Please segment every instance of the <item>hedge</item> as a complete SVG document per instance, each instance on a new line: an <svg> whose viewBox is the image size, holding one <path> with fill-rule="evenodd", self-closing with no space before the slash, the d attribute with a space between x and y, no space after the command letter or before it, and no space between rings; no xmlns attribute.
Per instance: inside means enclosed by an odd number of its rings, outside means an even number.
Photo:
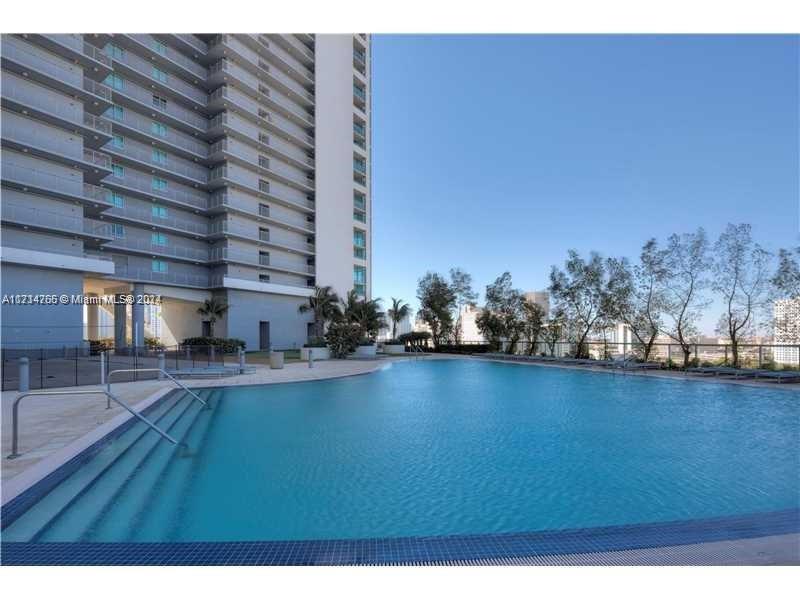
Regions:
<svg viewBox="0 0 800 600"><path fill-rule="evenodd" d="M245 349L246 344L243 340L234 338L228 338L206 337L203 336L184 339L181 346L213 346L225 353L234 353L241 349Z"/></svg>

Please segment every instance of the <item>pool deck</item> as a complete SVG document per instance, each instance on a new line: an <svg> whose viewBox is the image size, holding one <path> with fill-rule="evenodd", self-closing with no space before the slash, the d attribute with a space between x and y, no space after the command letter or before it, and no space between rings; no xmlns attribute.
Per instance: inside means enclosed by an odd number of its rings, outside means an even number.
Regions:
<svg viewBox="0 0 800 600"><path fill-rule="evenodd" d="M131 416L117 405L106 410L106 396L88 394L71 397L56 396L26 399L20 410L20 457L12 460L7 458L11 450L11 409L17 391L2 392L2 504L8 502L127 421ZM519 556L455 559L440 557L417 560L395 560L360 563L356 561L346 564L517 565L718 565L800 564L800 534L795 529L779 534L691 543L602 551ZM339 360L317 361L311 370L305 362L287 363L283 369L273 370L263 365L256 365L255 372L230 378L182 380L187 387L198 388L286 383L353 376L373 372L394 361L411 360L411 357L385 357L371 360ZM800 391L800 384L782 384L713 377L699 377L678 372L656 371L622 371L589 366L528 363L491 358L482 360L534 367L562 368L606 373L612 376L634 376L676 379ZM112 384L114 393L138 410L143 410L177 387L169 381L148 380ZM84 386L59 389L88 392L101 386ZM425 359L469 358L461 355L433 355Z"/></svg>

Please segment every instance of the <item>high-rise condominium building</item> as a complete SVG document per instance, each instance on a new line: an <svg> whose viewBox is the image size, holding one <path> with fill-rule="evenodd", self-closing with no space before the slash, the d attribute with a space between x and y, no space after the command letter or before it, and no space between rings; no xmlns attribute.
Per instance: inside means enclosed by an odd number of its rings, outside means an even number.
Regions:
<svg viewBox="0 0 800 600"><path fill-rule="evenodd" d="M331 285L342 297L352 289L369 298L371 276L370 41L367 35L28 34L2 36L2 295L161 295L161 306L89 305L69 301L34 305L8 302L2 305L2 343L4 348L76 345L87 339L114 338L117 346L143 345L145 336L157 336L167 346L210 331L197 309L205 299L217 298L230 307L214 326L214 335L245 339L248 349L298 346L307 338L310 315L297 312L314 285Z"/></svg>
<svg viewBox="0 0 800 600"><path fill-rule="evenodd" d="M796 366L800 364L800 298L776 300L773 305L774 342L779 346L775 348L775 362L779 364Z"/></svg>

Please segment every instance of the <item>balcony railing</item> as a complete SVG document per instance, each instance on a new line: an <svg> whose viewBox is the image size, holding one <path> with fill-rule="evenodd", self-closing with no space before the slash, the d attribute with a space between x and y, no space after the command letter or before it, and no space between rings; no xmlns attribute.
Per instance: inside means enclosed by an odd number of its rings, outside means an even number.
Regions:
<svg viewBox="0 0 800 600"><path fill-rule="evenodd" d="M83 219L83 229L84 233L97 237L112 238L111 229L111 225L108 223L92 219Z"/></svg>
<svg viewBox="0 0 800 600"><path fill-rule="evenodd" d="M126 238L116 238L108 244L107 248L117 248L121 249L142 251L151 254L162 255L170 257L203 262L207 261L209 257L209 251L205 249L201 249L176 245L164 245L154 244L148 239L124 237Z"/></svg>
<svg viewBox="0 0 800 600"><path fill-rule="evenodd" d="M173 92L176 92L203 106L207 103L208 98L206 93L200 89L186 82L178 76L170 74L165 82L158 79L153 76L153 68L158 66L130 52L126 52L120 59L114 58L134 70L139 74Z"/></svg>
<svg viewBox="0 0 800 600"><path fill-rule="evenodd" d="M110 152L139 161L153 167L169 172L179 174L197 183L206 184L209 171L204 167L186 163L169 155L164 163L153 159L153 149L132 144L125 144L125 148L109 148Z"/></svg>
<svg viewBox="0 0 800 600"><path fill-rule="evenodd" d="M188 273L174 272L153 272L152 270L125 266L117 264L115 266L115 277L123 279L138 281L146 281L158 283L165 283L195 287L200 287L204 288L209 286L209 279L208 275L201 275Z"/></svg>
<svg viewBox="0 0 800 600"><path fill-rule="evenodd" d="M211 250L211 261L230 261L283 270L291 271L306 274L314 274L314 265L298 264L275 257L260 255L254 252L250 252L229 248L216 248Z"/></svg>
<svg viewBox="0 0 800 600"><path fill-rule="evenodd" d="M83 220L82 216L74 215L68 215L46 210L4 202L2 206L2 216L3 220L25 225L40 227L74 233L78 233L83 231Z"/></svg>
<svg viewBox="0 0 800 600"><path fill-rule="evenodd" d="M83 152L83 160L88 163L93 164L100 168L107 170L111 170L111 158L109 155L92 150L84 149Z"/></svg>
<svg viewBox="0 0 800 600"><path fill-rule="evenodd" d="M366 174L366 162L358 159L354 159L353 164L354 170L360 173Z"/></svg>
<svg viewBox="0 0 800 600"><path fill-rule="evenodd" d="M209 208L215 208L223 206L237 210L254 216L258 216L269 219L278 223L304 229L313 233L313 224L299 218L295 219L287 217L284 215L277 215L271 212L268 207L260 207L256 211L250 203L246 202L227 192L217 192L211 196L209 203Z"/></svg>
<svg viewBox="0 0 800 600"><path fill-rule="evenodd" d="M306 252L313 252L316 245L305 242L300 242L272 239L268 232L261 231L256 228L247 227L237 223L226 220L222 220L212 223L209 229L211 234L223 234L234 235L245 238L295 250Z"/></svg>
<svg viewBox="0 0 800 600"><path fill-rule="evenodd" d="M107 135L111 135L112 129L112 123L106 119L85 113L83 114L83 122L86 127L93 129Z"/></svg>
<svg viewBox="0 0 800 600"><path fill-rule="evenodd" d="M109 68L112 68L112 62L110 58L98 48L89 44L84 42L82 46L83 55L84 54L94 60L103 64Z"/></svg>
<svg viewBox="0 0 800 600"><path fill-rule="evenodd" d="M173 216L160 217L153 214L152 210L145 210L132 207L117 207L115 206L105 212L104 214L136 221L140 223L146 223L152 225L177 229L185 232L204 236L208 234L209 228L207 223L199 223Z"/></svg>
<svg viewBox="0 0 800 600"><path fill-rule="evenodd" d="M182 67L200 79L205 79L207 76L207 70L203 67L188 57L168 46L164 46L163 53L156 49L157 40L150 35L146 34L127 34L127 36L145 47L150 51Z"/></svg>
<svg viewBox="0 0 800 600"><path fill-rule="evenodd" d="M366 56L364 52L357 49L353 49L353 55L354 59L362 63L366 63Z"/></svg>
<svg viewBox="0 0 800 600"><path fill-rule="evenodd" d="M108 102L111 102L112 93L110 88L100 83L84 77L83 82L83 89L87 92L99 97Z"/></svg>
<svg viewBox="0 0 800 600"><path fill-rule="evenodd" d="M193 139L187 135L180 134L171 127L167 127L165 136L160 136L153 133L152 128L153 119L144 117L125 108L121 119L112 119L112 122L118 123L136 130L147 136L172 145L186 151L194 154L203 158L208 157L208 144Z"/></svg>
<svg viewBox="0 0 800 600"><path fill-rule="evenodd" d="M24 186L42 189L75 197L81 197L96 202L109 204L109 190L90 184L84 183L78 178L63 177L46 171L16 164L7 159L2 162L2 179Z"/></svg>
<svg viewBox="0 0 800 600"><path fill-rule="evenodd" d="M153 91L144 88L130 81L126 81L121 89L115 89L114 94L129 98L146 106L148 112L155 111L159 114L171 117L177 120L181 121L205 132L208 125L208 120L198 113L183 107L174 102L168 102L165 109L153 103Z"/></svg>
<svg viewBox="0 0 800 600"><path fill-rule="evenodd" d="M207 196L201 192L195 193L169 187L166 189L157 189L153 187L153 182L152 178L145 177L140 175L126 172L123 177L118 177L112 174L103 181L112 184L116 184L137 190L151 197L162 198L175 201L184 204L203 209L207 209Z"/></svg>
<svg viewBox="0 0 800 600"><path fill-rule="evenodd" d="M353 87L353 91L355 96L361 100L365 102L366 102L366 91L363 89L359 87L354 84Z"/></svg>
<svg viewBox="0 0 800 600"><path fill-rule="evenodd" d="M44 74L68 85L79 87L82 77L82 70L62 61L39 54L27 49L19 39L3 35L2 52L3 58L23 65L27 68Z"/></svg>

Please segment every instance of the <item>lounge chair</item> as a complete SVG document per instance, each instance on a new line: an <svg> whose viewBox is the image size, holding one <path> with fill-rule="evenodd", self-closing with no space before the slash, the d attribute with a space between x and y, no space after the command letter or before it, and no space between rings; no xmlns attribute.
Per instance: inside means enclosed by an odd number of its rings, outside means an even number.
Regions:
<svg viewBox="0 0 800 600"><path fill-rule="evenodd" d="M776 371L758 370L755 374L756 379L763 378L776 380L780 383L785 382L791 383L792 382L800 382L800 371Z"/></svg>
<svg viewBox="0 0 800 600"><path fill-rule="evenodd" d="M739 378L754 377L756 376L757 370L747 369L741 369L730 367L717 367L714 372L715 375L722 376L730 376L737 379Z"/></svg>

